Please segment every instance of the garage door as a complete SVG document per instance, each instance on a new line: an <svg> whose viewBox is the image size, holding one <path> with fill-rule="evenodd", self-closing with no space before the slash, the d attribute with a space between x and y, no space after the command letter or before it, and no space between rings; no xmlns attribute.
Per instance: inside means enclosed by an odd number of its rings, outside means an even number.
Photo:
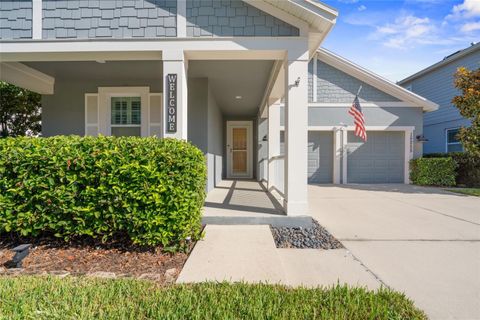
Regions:
<svg viewBox="0 0 480 320"><path fill-rule="evenodd" d="M368 133L368 142L364 143L350 131L348 135L348 166L347 175L348 183L404 183L404 169L405 145L404 132L378 131L372 131Z"/></svg>
<svg viewBox="0 0 480 320"><path fill-rule="evenodd" d="M333 132L323 131L310 131L308 135L308 179L309 183L332 183L333 179Z"/></svg>

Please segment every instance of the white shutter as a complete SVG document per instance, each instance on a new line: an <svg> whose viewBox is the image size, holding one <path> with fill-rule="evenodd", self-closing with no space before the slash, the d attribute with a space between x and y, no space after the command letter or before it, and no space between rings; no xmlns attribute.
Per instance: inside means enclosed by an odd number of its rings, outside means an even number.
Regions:
<svg viewBox="0 0 480 320"><path fill-rule="evenodd" d="M98 94L85 94L85 136L97 136L99 132L99 117Z"/></svg>
<svg viewBox="0 0 480 320"><path fill-rule="evenodd" d="M163 138L162 127L162 118L163 120L162 113L162 101L163 101L161 93L150 93L149 96L149 104L150 108L149 121L150 121L149 126L150 130L149 131L149 136L155 136L158 138Z"/></svg>

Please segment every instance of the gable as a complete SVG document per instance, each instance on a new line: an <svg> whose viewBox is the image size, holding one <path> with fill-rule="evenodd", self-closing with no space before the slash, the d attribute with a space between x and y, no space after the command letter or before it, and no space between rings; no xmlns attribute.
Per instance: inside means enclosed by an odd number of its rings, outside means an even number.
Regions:
<svg viewBox="0 0 480 320"><path fill-rule="evenodd" d="M363 86L359 96L361 102L397 102L401 100L368 84L332 66L319 60L318 59L316 72L317 76L317 102L322 103L351 103L355 97L360 87ZM313 69L313 61L310 61L311 67L308 69L312 70L312 76L316 75ZM309 96L312 96L313 88L311 88Z"/></svg>
<svg viewBox="0 0 480 320"><path fill-rule="evenodd" d="M187 37L243 36L266 36L270 37L289 36L299 36L300 32L298 28L287 23L240 0L187 0Z"/></svg>

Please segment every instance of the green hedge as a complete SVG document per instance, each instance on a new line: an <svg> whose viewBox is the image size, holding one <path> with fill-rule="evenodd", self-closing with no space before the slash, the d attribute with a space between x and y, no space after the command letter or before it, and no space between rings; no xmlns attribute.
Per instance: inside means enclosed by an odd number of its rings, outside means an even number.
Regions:
<svg viewBox="0 0 480 320"><path fill-rule="evenodd" d="M0 234L6 232L29 236L50 234L67 239L79 236L89 236L108 241L127 238L136 244L143 245L177 245L185 238L199 236L201 224L201 212L205 197L206 167L203 153L187 142L170 139L143 138L85 137L68 136L49 138L14 138L0 139Z"/></svg>
<svg viewBox="0 0 480 320"><path fill-rule="evenodd" d="M456 164L453 159L448 157L446 158L420 158L411 160L411 165L410 178L413 183L418 185L435 186L455 186L455 174Z"/></svg>
<svg viewBox="0 0 480 320"><path fill-rule="evenodd" d="M425 155L424 157L429 158L434 158L451 157L455 161L457 165L456 172L456 185L459 186L476 187L480 187L480 157L476 157L472 155L465 152L455 152L451 153L434 153Z"/></svg>

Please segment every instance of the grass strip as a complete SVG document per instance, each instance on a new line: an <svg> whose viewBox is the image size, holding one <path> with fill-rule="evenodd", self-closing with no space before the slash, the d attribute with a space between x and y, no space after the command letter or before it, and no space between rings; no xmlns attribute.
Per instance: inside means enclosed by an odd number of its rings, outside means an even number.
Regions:
<svg viewBox="0 0 480 320"><path fill-rule="evenodd" d="M480 197L480 188L457 188L453 189L447 189L447 191L467 195Z"/></svg>
<svg viewBox="0 0 480 320"><path fill-rule="evenodd" d="M66 278L22 276L23 277L0 277L0 319L166 319L337 319L427 319L424 313L415 307L413 303L402 294L383 288L376 291L369 291L363 288L352 288L345 286L312 289L300 288L294 289L278 285L250 284L207 283L192 285L176 285L168 287L160 287L150 282L134 280L107 280L70 277Z"/></svg>

